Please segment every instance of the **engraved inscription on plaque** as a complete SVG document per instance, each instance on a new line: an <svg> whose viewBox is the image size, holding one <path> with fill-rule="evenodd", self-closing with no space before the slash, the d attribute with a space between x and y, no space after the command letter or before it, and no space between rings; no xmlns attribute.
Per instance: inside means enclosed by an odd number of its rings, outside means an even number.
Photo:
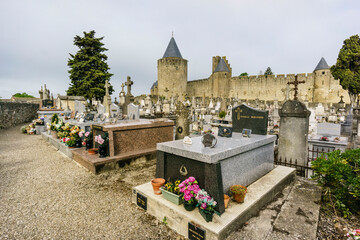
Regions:
<svg viewBox="0 0 360 240"><path fill-rule="evenodd" d="M205 240L206 238L206 231L202 229L201 228L196 226L190 222L188 224L188 236L189 240Z"/></svg>
<svg viewBox="0 0 360 240"><path fill-rule="evenodd" d="M140 193L138 191L137 196L137 205L145 210L147 210L147 197L146 197Z"/></svg>

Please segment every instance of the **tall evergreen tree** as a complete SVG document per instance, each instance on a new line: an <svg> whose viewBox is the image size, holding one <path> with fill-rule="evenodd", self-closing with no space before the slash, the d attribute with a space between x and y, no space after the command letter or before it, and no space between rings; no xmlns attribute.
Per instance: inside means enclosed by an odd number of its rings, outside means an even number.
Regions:
<svg viewBox="0 0 360 240"><path fill-rule="evenodd" d="M69 88L67 91L67 95L74 96L83 96L92 103L92 99L102 100L105 94L105 87L104 87L106 80L110 80L112 74L108 72L109 68L107 62L106 64L107 57L103 52L109 50L103 47L104 44L100 41L105 37L95 38L95 31L85 32L83 37L77 36L74 37L74 45L79 48L78 52L74 55L70 54L71 58L67 61L70 68L69 72L71 81ZM110 84L109 93L113 93L113 88Z"/></svg>
<svg viewBox="0 0 360 240"><path fill-rule="evenodd" d="M264 74L265 76L272 75L273 75L273 73L270 67L268 67L265 72Z"/></svg>
<svg viewBox="0 0 360 240"><path fill-rule="evenodd" d="M330 70L335 79L340 79L340 84L344 89L348 90L349 95L352 103L356 102L358 95L360 92L360 40L359 35L354 35L348 39L344 40L344 43L339 53L336 64L331 67Z"/></svg>

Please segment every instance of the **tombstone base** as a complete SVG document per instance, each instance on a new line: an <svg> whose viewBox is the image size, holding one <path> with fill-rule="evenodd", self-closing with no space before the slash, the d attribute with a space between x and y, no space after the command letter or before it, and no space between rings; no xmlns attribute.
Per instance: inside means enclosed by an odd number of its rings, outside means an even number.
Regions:
<svg viewBox="0 0 360 240"><path fill-rule="evenodd" d="M246 221L259 212L261 208L274 199L275 196L283 190L283 188L295 179L295 169L282 166L278 166L267 174L259 179L248 187L248 191L244 203L240 204L233 201L229 202L229 206L221 216L214 214L212 222L206 222L200 214L197 208L190 212L185 210L183 205L176 205L168 201L161 195L155 195L150 182L134 187L132 193L132 202L141 206L151 215L155 216L160 222L166 217L167 225L179 234L189 238L189 225L195 225L199 228L205 231L205 239L224 239L232 232L243 225ZM137 200L139 194L141 197L140 201Z"/></svg>

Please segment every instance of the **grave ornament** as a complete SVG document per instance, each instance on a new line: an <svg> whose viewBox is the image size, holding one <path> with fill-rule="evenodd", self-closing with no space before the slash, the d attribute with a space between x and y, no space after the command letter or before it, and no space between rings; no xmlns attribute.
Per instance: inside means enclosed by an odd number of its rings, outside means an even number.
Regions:
<svg viewBox="0 0 360 240"><path fill-rule="evenodd" d="M202 138L201 141L204 146L205 147L214 148L217 143L217 140L215 136L209 133L205 134Z"/></svg>

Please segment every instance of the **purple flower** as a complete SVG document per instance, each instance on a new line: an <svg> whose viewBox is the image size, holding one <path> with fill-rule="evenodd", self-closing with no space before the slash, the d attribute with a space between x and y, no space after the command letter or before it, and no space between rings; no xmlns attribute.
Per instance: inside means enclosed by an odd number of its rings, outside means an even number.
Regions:
<svg viewBox="0 0 360 240"><path fill-rule="evenodd" d="M201 206L202 209L206 209L207 208L207 204L206 203L202 203Z"/></svg>

